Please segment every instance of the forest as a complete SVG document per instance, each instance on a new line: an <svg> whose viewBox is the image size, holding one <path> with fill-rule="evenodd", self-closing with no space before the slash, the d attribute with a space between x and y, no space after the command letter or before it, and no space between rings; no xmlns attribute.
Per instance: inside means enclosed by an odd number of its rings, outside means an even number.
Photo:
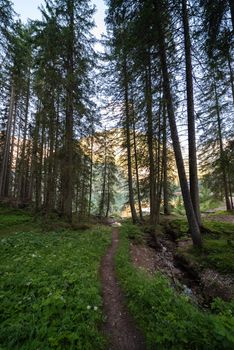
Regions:
<svg viewBox="0 0 234 350"><path fill-rule="evenodd" d="M234 349L234 56L234 0L105 0L105 32L99 40L94 36L96 6L92 0L41 0L40 18L23 22L15 11L14 0L0 0L0 291L0 350L101 349L125 350L166 349ZM98 0L97 7L103 2Z"/></svg>

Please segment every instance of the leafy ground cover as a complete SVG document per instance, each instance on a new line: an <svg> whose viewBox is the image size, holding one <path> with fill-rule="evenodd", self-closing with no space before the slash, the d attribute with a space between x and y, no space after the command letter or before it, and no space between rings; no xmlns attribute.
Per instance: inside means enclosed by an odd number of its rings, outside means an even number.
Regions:
<svg viewBox="0 0 234 350"><path fill-rule="evenodd" d="M105 349L105 339L99 331L99 326L103 318L101 307L102 301L100 293L99 268L101 259L111 241L110 228L99 227L83 232L65 231L60 233L18 232L12 235L6 234L0 240L1 270L0 313L1 322L0 335L0 350L21 350L74 349Z"/></svg>
<svg viewBox="0 0 234 350"><path fill-rule="evenodd" d="M199 264L203 268L210 268L215 269L221 273L225 273L234 274L234 224L227 222L223 222L204 220L203 225L206 232L203 236L203 248L200 250L195 248L190 245L185 245L178 250L179 254L183 255L186 259ZM188 225L185 219L178 219L171 222L170 226L174 230L176 237L183 239L188 236Z"/></svg>
<svg viewBox="0 0 234 350"><path fill-rule="evenodd" d="M28 230L32 230L32 226L33 218L30 212L25 211L17 209L12 209L2 205L0 207L0 235L3 235L7 233L12 233L16 232L20 229ZM35 223L34 226L35 228Z"/></svg>
<svg viewBox="0 0 234 350"><path fill-rule="evenodd" d="M219 210L215 211L216 212L210 214L209 216L212 216L210 217L219 215L226 216L233 216L234 214L234 210L224 211L226 210Z"/></svg>
<svg viewBox="0 0 234 350"><path fill-rule="evenodd" d="M177 350L182 349L233 349L234 345L234 320L233 316L234 312L234 303L226 303L218 299L214 301L212 305L213 313L206 313L199 309L189 301L187 296L179 295L172 289L168 281L161 274L156 274L153 278L149 278L145 273L135 268L130 260L129 249L128 229L123 225L121 229L121 237L120 246L116 258L117 272L121 281L122 286L126 294L129 308L136 321L146 336L148 349L173 349Z"/></svg>

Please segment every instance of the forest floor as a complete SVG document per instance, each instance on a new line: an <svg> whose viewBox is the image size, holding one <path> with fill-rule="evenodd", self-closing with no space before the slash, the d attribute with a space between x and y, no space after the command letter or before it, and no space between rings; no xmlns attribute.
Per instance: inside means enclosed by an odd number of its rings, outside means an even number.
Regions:
<svg viewBox="0 0 234 350"><path fill-rule="evenodd" d="M187 293L190 293L196 302L203 306L209 306L215 297L219 297L225 300L230 300L234 298L234 263L233 259L234 253L234 217L233 212L228 213L221 211L214 214L206 215L203 219L203 247L201 250L194 248L188 230L188 226L185 219L173 219L166 228L166 233L161 240L163 247L163 253L156 254L161 263L155 263L156 267L172 279L173 283L178 287L181 283Z"/></svg>
<svg viewBox="0 0 234 350"><path fill-rule="evenodd" d="M104 331L110 340L110 349L115 350L142 350L146 349L145 341L142 335L135 325L132 317L129 313L126 306L126 301L116 276L114 257L116 253L119 241L119 229L114 227L112 235L112 244L102 261L101 268L102 289L104 312L106 316L106 320L104 326Z"/></svg>
<svg viewBox="0 0 234 350"><path fill-rule="evenodd" d="M225 212L221 211L220 212L210 215L205 216L206 219L212 221L228 222L234 224L234 216L233 212L230 212L232 213L227 215Z"/></svg>
<svg viewBox="0 0 234 350"><path fill-rule="evenodd" d="M204 220L207 231L203 236L204 248L199 252L193 248L189 237L186 219L171 216L169 222L162 226L159 235L162 247L161 251L150 247L143 232L145 227L124 223L122 227L82 224L69 226L59 219L48 219L35 218L30 212L6 208L0 208L0 219L1 288L0 295L0 350L88 349L134 350L155 349L233 349L234 344L233 325L234 304L231 300L233 288L233 243L234 225L229 221L232 216L221 212ZM229 217L228 222L216 221L218 215ZM203 281L208 281L208 289Z"/></svg>
<svg viewBox="0 0 234 350"><path fill-rule="evenodd" d="M173 286L178 292L187 294L193 301L193 302L202 307L209 307L214 297L219 297L225 300L231 300L234 296L234 280L233 275L226 273L221 273L210 266L204 267L200 264L195 264L188 254L186 256L186 251L191 247L192 243L190 239L182 240L176 243L167 238L160 241L163 246L161 251L157 251L153 248L146 244L138 244L130 243L130 249L131 259L134 265L138 268L145 271L152 276L158 271L168 278Z"/></svg>
<svg viewBox="0 0 234 350"><path fill-rule="evenodd" d="M100 330L104 316L102 308L101 283L99 277L100 262L111 243L111 229L100 225L94 226L86 230L76 230L69 228L62 222L51 222L52 231L48 229L49 225L42 221L37 222L30 213L13 209L1 208L0 213L0 259L0 350L9 350L82 349L92 350L95 343L95 349L100 350L107 348L107 340Z"/></svg>
<svg viewBox="0 0 234 350"><path fill-rule="evenodd" d="M129 222L123 224L121 230L120 248L117 252L116 264L118 277L127 299L129 310L146 337L147 349L225 349L233 349L234 343L233 327L234 323L234 301L225 301L221 298L216 298L215 294L207 300L205 291L201 285L197 270L194 270L192 265L184 266L178 264L176 256L178 248L178 241L172 240L168 233L158 227L158 236L162 250L154 249L152 243L144 233L139 233L148 228L134 226ZM180 225L184 231L182 239L185 240L185 233L190 244L185 220L177 219L176 226ZM225 268L232 268L233 262L230 258L225 264ZM226 246L222 246L223 251L227 254ZM234 226L232 225L232 235L234 232ZM225 233L229 232L229 225ZM203 266L198 264L202 271ZM181 230L173 233L179 234ZM175 230L175 222L172 226ZM208 258L206 263L210 263ZM212 289L216 289L213 284Z"/></svg>

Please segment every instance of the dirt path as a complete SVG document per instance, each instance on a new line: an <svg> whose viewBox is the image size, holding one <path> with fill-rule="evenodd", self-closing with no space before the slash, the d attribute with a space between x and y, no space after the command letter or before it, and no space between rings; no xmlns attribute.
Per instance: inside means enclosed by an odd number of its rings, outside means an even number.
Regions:
<svg viewBox="0 0 234 350"><path fill-rule="evenodd" d="M118 244L118 228L114 228L112 235L112 245L108 250L106 256L103 258L101 268L102 289L104 309L106 320L104 327L104 331L110 340L110 345L109 350L145 350L146 348L144 340L138 329L136 327L132 318L126 309L124 296L117 281L114 264L114 256L116 252Z"/></svg>

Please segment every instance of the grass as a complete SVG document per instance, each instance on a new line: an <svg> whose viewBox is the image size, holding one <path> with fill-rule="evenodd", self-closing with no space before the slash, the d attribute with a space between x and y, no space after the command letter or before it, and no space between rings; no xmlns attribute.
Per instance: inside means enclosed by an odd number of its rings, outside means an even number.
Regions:
<svg viewBox="0 0 234 350"><path fill-rule="evenodd" d="M106 341L98 328L103 319L99 275L100 260L111 241L110 228L99 227L83 232L66 231L57 233L22 232L19 225L19 232L13 235L7 234L0 240L1 269L0 316L1 321L0 332L0 350L19 350L79 349L105 349ZM4 226L4 230L9 228L13 222L23 223L26 216L20 219L17 214L12 214L10 222L1 222Z"/></svg>
<svg viewBox="0 0 234 350"><path fill-rule="evenodd" d="M214 269L222 273L234 274L234 224L230 223L206 220L203 223L204 229L207 230L207 233L203 235L203 248L200 250L195 248L191 246L186 246L178 250L179 254L184 256L188 261L195 262L203 268L209 268ZM172 229L176 232L178 238L182 238L188 237L188 225L186 220L182 219L178 219L172 221L170 225Z"/></svg>
<svg viewBox="0 0 234 350"><path fill-rule="evenodd" d="M202 251L197 250L196 248L190 247L187 251L183 252L188 259L194 261L204 268L209 268L214 269L222 273L230 274L234 275L234 258L233 260L234 252L234 246L230 245L228 240L223 239L215 240L205 238Z"/></svg>
<svg viewBox="0 0 234 350"><path fill-rule="evenodd" d="M208 215L212 217L213 216L221 215L224 216L230 216L234 215L234 210L228 210L230 211L222 210L217 210L219 211L214 211L216 212Z"/></svg>
<svg viewBox="0 0 234 350"><path fill-rule="evenodd" d="M170 287L168 280L159 274L155 274L154 278L150 278L143 272L135 268L130 261L129 250L129 241L124 224L121 230L121 235L120 246L116 258L117 272L126 295L129 309L138 324L146 336L147 344L147 349L172 349L176 350L185 349L213 350L214 349L234 349L234 320L233 316L234 312L234 303L225 303L218 299L213 304L213 313L206 313L200 310L189 302L187 296L179 295Z"/></svg>
<svg viewBox="0 0 234 350"><path fill-rule="evenodd" d="M7 234L12 234L21 230L24 231L31 231L35 229L39 229L35 222L33 222L33 217L31 213L27 211L18 209L14 209L6 207L7 206L0 205L0 236L3 236Z"/></svg>
<svg viewBox="0 0 234 350"><path fill-rule="evenodd" d="M126 220L124 224L125 232L127 236L130 240L134 240L134 242L139 244L144 242L144 234L140 228L139 226L135 225L131 222L127 221Z"/></svg>
<svg viewBox="0 0 234 350"><path fill-rule="evenodd" d="M234 238L234 224L228 222L212 221L208 220L204 220L204 227L209 229L213 233L218 235L219 236L224 236L228 237L229 236L233 236Z"/></svg>

